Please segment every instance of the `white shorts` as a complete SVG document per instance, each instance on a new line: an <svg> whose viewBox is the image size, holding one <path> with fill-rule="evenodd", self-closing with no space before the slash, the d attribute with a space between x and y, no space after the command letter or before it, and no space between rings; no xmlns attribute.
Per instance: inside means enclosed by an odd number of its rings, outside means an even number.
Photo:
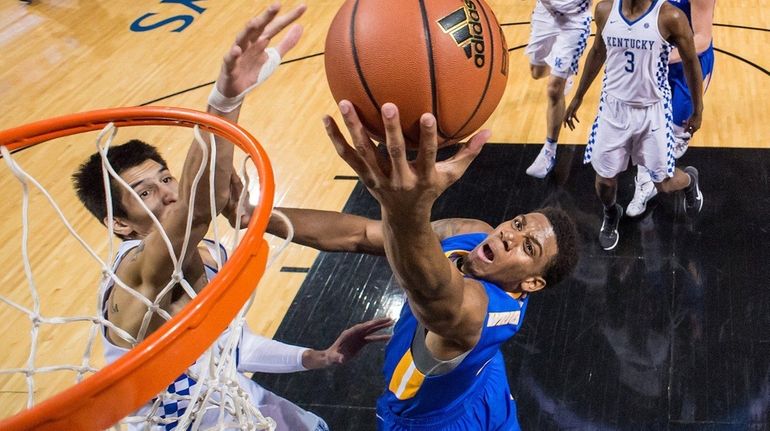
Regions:
<svg viewBox="0 0 770 431"><path fill-rule="evenodd" d="M597 116L592 128L584 155L584 163L590 163L598 175L605 178L613 178L628 168L629 157L634 164L643 166L649 170L654 183L659 183L674 175L675 160L673 156L674 144L670 100L665 99L655 104L644 107L633 107L603 92L600 101Z"/></svg>
<svg viewBox="0 0 770 431"><path fill-rule="evenodd" d="M579 14L569 15L552 14L538 1L531 18L531 30L530 37L526 52L532 65L548 65L551 69L551 74L564 79L578 73L579 61L587 45L587 40L590 34L591 14L589 10Z"/></svg>

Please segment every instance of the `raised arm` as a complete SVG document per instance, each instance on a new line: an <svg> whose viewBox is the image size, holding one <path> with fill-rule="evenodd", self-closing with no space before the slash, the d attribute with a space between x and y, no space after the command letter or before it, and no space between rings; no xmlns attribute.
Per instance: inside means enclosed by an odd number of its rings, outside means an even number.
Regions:
<svg viewBox="0 0 770 431"><path fill-rule="evenodd" d="M715 4L715 0L691 0L691 14L692 26L694 34L694 44L696 53L700 54L707 50L712 43L713 35L713 20ZM682 61L677 47L672 52L669 58L669 63L676 63Z"/></svg>
<svg viewBox="0 0 770 431"><path fill-rule="evenodd" d="M579 121L577 116L577 112L582 103L584 96L598 75L606 59L606 47L602 36L602 32L612 7L612 1L601 1L596 5L595 12L595 19L597 30L592 46L587 55L585 65L578 86L572 100L566 109L564 120L565 125L573 131L576 127L574 123Z"/></svg>
<svg viewBox="0 0 770 431"><path fill-rule="evenodd" d="M400 127L398 110L395 105L388 103L382 106L382 111L389 157L380 154L368 137L350 102L341 101L340 110L355 146L348 144L333 120L327 116L324 120L329 135L339 155L354 169L381 206L383 218L382 229L385 251L395 276L408 295L410 306L415 315L427 328L460 351L472 347L478 339L486 310L487 297L478 283L465 278L445 257L430 221L431 208L436 198L462 175L488 138L489 132L483 131L476 135L451 158L438 164L435 160L437 145L435 117L425 113L421 119L421 145L416 161L406 161L404 138Z"/></svg>
<svg viewBox="0 0 770 431"><path fill-rule="evenodd" d="M267 67L275 67L265 49L273 37L302 15L306 7L301 6L282 16L277 16L279 5L272 5L261 14L248 22L224 57L219 76L215 86L220 99L210 98L207 111L236 123L239 115L241 102L246 93L255 86ZM177 255L184 241L188 212L192 212L192 225L189 242L183 262L197 257L197 245L206 233L211 221L211 210L209 180L209 163L204 161L203 152L195 140L189 148L180 178L178 199L160 221ZM168 249L160 231L155 230L148 234L131 265L138 269L141 286L152 289L161 288L170 278L174 266L168 255ZM220 213L230 199L230 181L232 173L234 144L218 137L214 142L216 157L215 164L214 195L216 213ZM278 45L278 51L284 53L296 44L303 29L295 24ZM203 162L203 173L195 191L195 199L190 208L190 197L193 192L193 181ZM211 155L211 143L207 142L207 151ZM202 133L206 141L208 137L206 133Z"/></svg>
<svg viewBox="0 0 770 431"><path fill-rule="evenodd" d="M693 113L685 126L685 131L694 134L701 126L703 106L703 77L699 61L695 50L693 34L685 15L681 10L669 4L664 4L662 9L660 18L662 35L668 41L678 47L679 54L681 58L688 87L690 91L693 108Z"/></svg>

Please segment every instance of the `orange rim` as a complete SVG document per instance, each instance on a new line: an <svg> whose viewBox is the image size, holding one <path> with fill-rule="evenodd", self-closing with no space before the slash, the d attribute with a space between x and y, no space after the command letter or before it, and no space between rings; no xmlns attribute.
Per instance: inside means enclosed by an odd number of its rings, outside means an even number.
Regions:
<svg viewBox="0 0 770 431"><path fill-rule="evenodd" d="M60 430L65 429L94 430L108 428L141 406L162 391L206 350L229 324L254 290L265 269L269 248L263 237L272 209L274 193L273 173L267 154L256 139L241 127L217 116L189 109L166 107L130 107L84 112L41 121L0 132L0 144L14 151L56 138L101 129L111 122L117 127L159 125L190 127L197 125L236 144L251 157L259 174L260 200L252 216L246 233L240 244L214 280L180 312L125 355L74 386L36 405L0 422L0 429Z"/></svg>

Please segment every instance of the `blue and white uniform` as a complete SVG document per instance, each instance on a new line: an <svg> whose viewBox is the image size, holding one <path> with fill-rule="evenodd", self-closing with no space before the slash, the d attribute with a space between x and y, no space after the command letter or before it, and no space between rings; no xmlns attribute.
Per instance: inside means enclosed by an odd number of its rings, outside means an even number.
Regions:
<svg viewBox="0 0 770 431"><path fill-rule="evenodd" d="M387 389L377 402L378 430L447 431L487 430L514 431L519 429L516 417L516 406L510 391L500 346L519 330L527 305L527 298L516 298L496 285L477 279L483 286L489 299L487 314L477 346L454 361L441 361L432 359L440 365L429 370L422 369L414 362L419 350L427 351L424 345L425 330L413 314L407 302L404 306L386 350L384 373ZM470 233L443 239L441 245L449 260L458 261L488 236L483 233ZM453 362L451 369L435 372L443 363Z"/></svg>
<svg viewBox="0 0 770 431"><path fill-rule="evenodd" d="M621 9L622 0L615 0L602 32L603 39L606 49L605 73L597 116L592 128L584 157L584 163L591 163L597 174L606 178L612 178L626 170L629 160L648 169L654 182L661 182L674 174L673 139L671 108L671 92L668 82L668 61L672 46L661 36L658 25L659 13L666 0L653 0L649 8L643 15L632 21L624 16Z"/></svg>
<svg viewBox="0 0 770 431"><path fill-rule="evenodd" d="M551 74L564 79L577 74L579 60L585 49L590 32L591 14L591 0L538 0L531 17L531 32L526 52L532 65L548 65L551 70Z"/></svg>
<svg viewBox="0 0 770 431"><path fill-rule="evenodd" d="M321 418L266 390L241 373L246 372L288 372L305 370L301 365L301 356L305 349L287 345L252 333L248 328L244 326L236 350L237 376L239 386L246 392L250 402L258 408L264 416L269 417L276 421L278 430L328 431L328 426ZM128 430L141 430L164 431L177 429L178 422L174 420L181 418L189 406L189 400L175 398L174 395L189 396L197 383L194 377L202 374L203 361L198 360L184 373L168 386L167 391L171 396L162 395L160 406L156 415L168 423L156 424L152 425L146 422L129 422ZM111 364L130 350L112 343L107 336L107 326L100 331L103 344L106 364ZM107 304L115 282L109 277L100 287L99 294L100 313L107 319ZM116 271L125 255L142 242L138 240L127 240L119 246L112 269ZM218 422L219 409L213 409L204 415L201 424L204 428L215 426ZM146 417L150 414L155 398L129 416L136 417ZM206 277L210 282L217 273L217 269L205 265ZM213 256L218 252L213 241L204 240L210 254ZM225 331L216 341L221 347L227 342L229 331ZM224 248L220 246L220 255L222 263L227 260L227 254ZM297 358L287 358L288 355L270 355L277 350L289 353Z"/></svg>
<svg viewBox="0 0 770 431"><path fill-rule="evenodd" d="M693 109L690 91L687 85L682 62L669 64L669 72L668 79L672 92L672 101L673 119L674 125L681 127L693 113ZM714 57L713 40L706 50L698 53L698 57L701 67L703 78L704 93L708 87L714 66ZM683 11L687 17L692 28L691 5L690 0L668 0L670 3Z"/></svg>

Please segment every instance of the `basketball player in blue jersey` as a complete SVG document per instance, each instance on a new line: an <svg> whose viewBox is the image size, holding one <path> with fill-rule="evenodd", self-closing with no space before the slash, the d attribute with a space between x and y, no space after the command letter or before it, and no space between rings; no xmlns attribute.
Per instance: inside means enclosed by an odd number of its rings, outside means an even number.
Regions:
<svg viewBox="0 0 770 431"><path fill-rule="evenodd" d="M111 186L113 211L112 230L122 241L112 269L129 288L118 288L110 277L100 288L100 313L115 326L100 330L107 364L127 353L142 338L140 328L148 307L127 290L131 288L153 302L171 279L174 268L162 235L139 201L143 202L161 224L174 249L178 253L183 244L188 213L192 211L192 223L187 254L180 259L185 278L197 293L217 274L217 253L226 261L226 253L204 238L211 222L208 181L201 181L198 186L195 203L189 208L193 179L204 156L197 142L190 145L179 181L172 175L157 149L139 140L132 140L125 144L109 148L107 159L118 174L135 192L135 197L112 180ZM248 372L286 373L321 368L348 361L370 342L390 338L373 334L393 323L388 319L378 319L356 325L343 332L328 349L318 350L289 345L253 334L245 326L239 337L236 376L239 386L264 415L275 420L280 430L328 431L328 427L321 418L266 390L241 373ZM209 101L208 112L236 122L243 99L250 89L268 77L280 63L280 58L296 45L302 32L301 26L293 25L275 48L266 48L272 38L299 18L306 8L302 5L281 16L277 15L279 7L274 4L246 25L226 55ZM101 156L97 153L90 157L73 177L78 196L86 208L102 223L108 224L107 202L103 184ZM236 188L241 185L232 168L233 144L217 137L216 142L215 203L217 212L227 216L233 225L239 193L231 194L231 187ZM161 406L157 407L162 429L174 429L190 402L162 396ZM177 285L158 304L172 317L192 299ZM201 361L197 361L168 387L171 393L193 392L196 372L201 372ZM217 409L204 413L201 425L206 428L216 425L219 414ZM154 313L145 336L156 330L166 320ZM144 422L129 424L129 429L158 429L157 425ZM150 417L153 406L151 401L132 416ZM202 178L208 178L209 163L205 163ZM217 342L226 340L224 334Z"/></svg>
<svg viewBox="0 0 770 431"><path fill-rule="evenodd" d="M682 10L687 17L694 34L694 43L703 76L703 92L707 91L714 65L714 56L712 32L715 0L667 0L673 5ZM674 48L669 59L669 68L668 79L672 94L673 126L675 143L674 150L674 158L679 159L688 148L690 134L684 130L684 125L687 119L692 115L693 107L682 64L678 49ZM646 168L639 166L635 180L635 193L627 208L627 215L634 218L644 213L648 201L657 195L657 191Z"/></svg>
<svg viewBox="0 0 770 431"><path fill-rule="evenodd" d="M591 12L591 0L537 0L536 5L531 17L531 31L526 53L529 57L531 74L534 79L540 79L549 76L547 85L546 140L534 162L525 170L528 175L538 178L544 178L552 169L555 164L558 139L565 110L565 95L569 90L568 82L572 82L572 77L578 73L578 62L587 44L587 39L590 34Z"/></svg>
<svg viewBox="0 0 770 431"><path fill-rule="evenodd" d="M381 110L386 132L387 156L377 151L349 101L342 101L339 106L353 145L348 143L331 117L324 118L326 129L338 153L354 170L381 206L382 221L341 213L300 209L282 209L295 227L294 241L326 251L350 251L386 255L396 280L406 293L407 299L386 350L384 369L385 389L377 404L377 421L379 430L517 430L516 406L510 393L500 346L520 329L530 294L556 284L570 273L576 264L576 230L570 218L561 210L548 208L520 215L494 228L478 219L449 219L430 222L431 209L437 197L462 175L490 135L486 130L477 134L450 159L436 163L437 135L435 117L425 113L420 120L421 134L419 153L414 161L407 161L397 107L387 102ZM287 233L283 225L272 219L267 232L285 237Z"/></svg>
<svg viewBox="0 0 770 431"><path fill-rule="evenodd" d="M693 111L685 126L685 131L693 135L700 128L702 109L702 77L694 47L692 32L684 12L663 0L605 0L597 4L595 14L597 26L597 35L587 58L584 72L574 98L566 110L565 123L570 129L574 129L578 109L586 92L604 63L605 74L598 112L585 150L584 163L591 163L596 173L595 187L598 196L604 207L603 221L599 234L600 246L606 250L613 250L619 242L618 226L623 213L622 207L616 203L617 176L627 169L629 161L647 168L658 191L668 193L685 190L685 211L692 217L702 208L703 198L698 185L698 171L691 166L681 170L674 167L673 149L674 145L670 102L671 93L668 81L668 59L672 44L678 47L688 85L691 90Z"/></svg>

